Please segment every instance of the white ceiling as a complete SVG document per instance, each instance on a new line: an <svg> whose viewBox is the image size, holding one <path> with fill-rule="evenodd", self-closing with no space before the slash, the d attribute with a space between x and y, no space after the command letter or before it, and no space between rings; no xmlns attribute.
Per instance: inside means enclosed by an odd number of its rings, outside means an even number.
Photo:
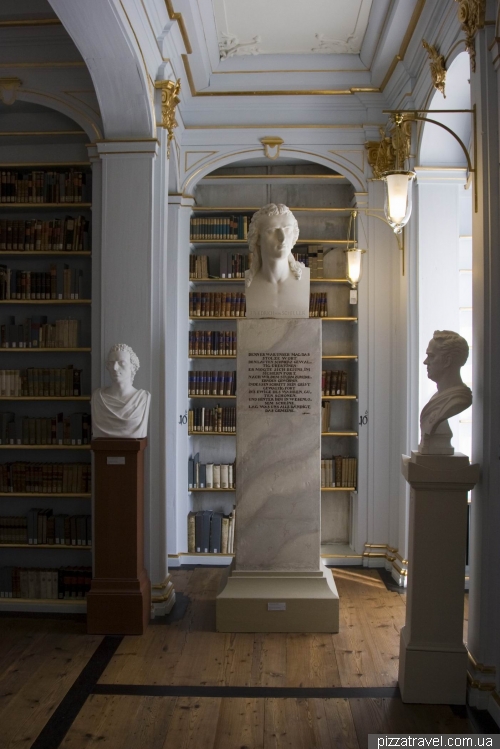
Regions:
<svg viewBox="0 0 500 749"><path fill-rule="evenodd" d="M308 0L307 4L300 0L218 0L213 0L214 13L221 58L239 56L269 54L309 54L313 53L334 54L359 54L368 23L372 0Z"/></svg>

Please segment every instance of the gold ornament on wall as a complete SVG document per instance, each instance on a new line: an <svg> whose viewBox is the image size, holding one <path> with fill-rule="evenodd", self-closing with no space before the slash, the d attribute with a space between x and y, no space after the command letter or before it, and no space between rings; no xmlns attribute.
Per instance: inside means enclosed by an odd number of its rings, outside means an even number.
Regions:
<svg viewBox="0 0 500 749"><path fill-rule="evenodd" d="M0 99L4 104L9 105L13 104L16 100L17 96L17 92L22 84L21 80L18 78L11 77L7 78L0 78Z"/></svg>
<svg viewBox="0 0 500 749"><path fill-rule="evenodd" d="M444 98L446 98L445 91L446 70L445 65L445 59L443 55L439 54L436 48L428 43L424 38L422 41L422 45L428 54L430 62L430 71L434 87L441 92Z"/></svg>
<svg viewBox="0 0 500 749"><path fill-rule="evenodd" d="M272 160L274 160L278 158L280 154L280 147L284 142L283 138L270 136L261 138L260 140L264 147L264 152L266 157Z"/></svg>
<svg viewBox="0 0 500 749"><path fill-rule="evenodd" d="M386 135L384 128L380 128L381 141L370 141L365 144L367 151L367 158L372 170L375 179L380 179L382 174L395 168L397 160L397 149L399 149L399 163L403 163L408 159L410 154L411 134L411 122L408 120L403 120L400 133L403 137L399 138L399 146L394 125L388 135Z"/></svg>
<svg viewBox="0 0 500 749"><path fill-rule="evenodd" d="M175 115L176 108L180 101L179 96L181 86L179 78L176 82L168 80L155 82L155 88L161 90L161 103L162 119L161 126L168 131L167 150L167 158L170 158L170 145L174 135L174 130L177 126Z"/></svg>
<svg viewBox="0 0 500 749"><path fill-rule="evenodd" d="M465 42L466 49L469 53L472 73L476 71L476 61L475 43L474 38L478 30L484 28L485 18L485 12L486 0L454 0L459 3L458 18L466 37Z"/></svg>

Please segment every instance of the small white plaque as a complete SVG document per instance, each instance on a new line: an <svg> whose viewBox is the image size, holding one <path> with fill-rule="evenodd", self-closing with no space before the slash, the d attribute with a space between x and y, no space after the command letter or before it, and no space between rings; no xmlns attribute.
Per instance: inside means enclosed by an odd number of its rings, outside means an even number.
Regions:
<svg viewBox="0 0 500 749"><path fill-rule="evenodd" d="M107 457L107 464L110 465L124 465L125 463L125 457Z"/></svg>
<svg viewBox="0 0 500 749"><path fill-rule="evenodd" d="M268 611L285 611L286 609L286 603L284 602L268 602Z"/></svg>

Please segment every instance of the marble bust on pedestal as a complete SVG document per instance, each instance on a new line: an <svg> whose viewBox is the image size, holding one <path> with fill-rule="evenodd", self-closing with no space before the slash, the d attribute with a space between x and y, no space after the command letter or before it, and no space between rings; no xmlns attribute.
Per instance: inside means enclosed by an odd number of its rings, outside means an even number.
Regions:
<svg viewBox="0 0 500 749"><path fill-rule="evenodd" d="M454 449L451 445L452 432L448 424L447 419L460 413L472 404L472 392L462 381L460 370L467 360L469 352L467 341L461 336L453 331L444 330L435 332L428 346L424 363L427 367L428 378L436 382L437 391L422 410L420 417L421 439L418 452L424 454L454 454Z"/></svg>
<svg viewBox="0 0 500 749"><path fill-rule="evenodd" d="M135 389L132 384L136 373L140 366L138 358L132 349L125 344L115 344L109 351L106 363L106 368L112 381L111 387L99 388L93 392L91 400L92 424L93 438L115 438L138 439L146 437L151 395L148 391Z"/></svg>
<svg viewBox="0 0 500 749"><path fill-rule="evenodd" d="M245 272L246 298L246 318L309 318L310 271L303 264L296 261L291 251L299 236L298 222L286 205L270 203L261 208L252 217L248 234L248 244L253 257L250 269Z"/></svg>

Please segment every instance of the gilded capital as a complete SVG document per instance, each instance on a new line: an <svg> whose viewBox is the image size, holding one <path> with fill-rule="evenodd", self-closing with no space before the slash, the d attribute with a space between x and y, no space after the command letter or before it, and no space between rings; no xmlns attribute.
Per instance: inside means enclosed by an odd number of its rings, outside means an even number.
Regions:
<svg viewBox="0 0 500 749"><path fill-rule="evenodd" d="M466 49L469 53L470 57L471 71L475 72L476 65L475 58L476 58L474 38L478 30L484 28L486 0L454 0L459 3L458 16L459 21L465 34L465 41Z"/></svg>
<svg viewBox="0 0 500 749"><path fill-rule="evenodd" d="M167 159L170 155L170 144L174 136L174 130L177 126L175 115L176 108L180 101L179 96L181 86L179 78L176 82L168 80L154 82L155 88L161 90L161 104L162 118L161 127L165 128L168 132L167 151Z"/></svg>
<svg viewBox="0 0 500 749"><path fill-rule="evenodd" d="M422 45L428 54L429 58L431 77L435 88L441 92L444 98L446 98L445 91L446 70L445 65L445 60L444 56L440 54L435 47L431 45L424 39L422 41Z"/></svg>
<svg viewBox="0 0 500 749"><path fill-rule="evenodd" d="M365 143L365 147L367 151L367 160L372 169L373 173L375 179L380 179L383 173L395 169L398 161L402 165L409 158L411 141L411 121L403 119L400 128L399 139L396 135L396 126L395 124L388 135L386 135L384 128L380 128L381 141L370 141Z"/></svg>

